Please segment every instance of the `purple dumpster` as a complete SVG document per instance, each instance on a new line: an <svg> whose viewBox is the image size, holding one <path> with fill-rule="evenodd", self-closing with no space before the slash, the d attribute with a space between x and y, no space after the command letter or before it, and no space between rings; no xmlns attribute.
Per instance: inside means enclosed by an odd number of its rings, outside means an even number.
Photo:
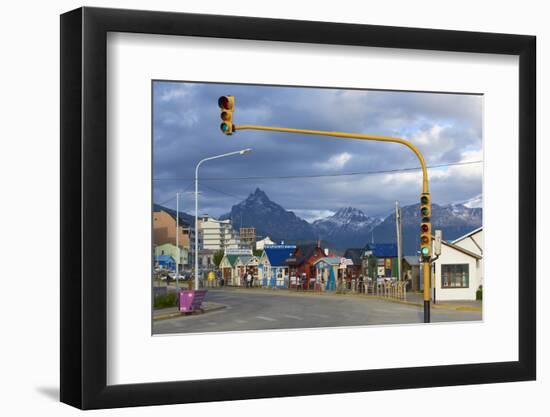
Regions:
<svg viewBox="0 0 550 417"><path fill-rule="evenodd" d="M201 309L202 303L206 295L207 291L205 288L200 290L180 290L179 295L179 301L178 305L179 307L179 311L185 313L189 312L193 312Z"/></svg>

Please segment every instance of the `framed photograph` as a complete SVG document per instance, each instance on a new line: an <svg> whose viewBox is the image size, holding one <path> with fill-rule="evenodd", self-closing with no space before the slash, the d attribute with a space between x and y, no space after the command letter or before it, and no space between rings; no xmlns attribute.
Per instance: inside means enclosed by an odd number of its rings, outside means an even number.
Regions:
<svg viewBox="0 0 550 417"><path fill-rule="evenodd" d="M533 380L536 376L536 233L535 40L533 36L84 7L61 15L61 401L82 409L199 402Z"/></svg>

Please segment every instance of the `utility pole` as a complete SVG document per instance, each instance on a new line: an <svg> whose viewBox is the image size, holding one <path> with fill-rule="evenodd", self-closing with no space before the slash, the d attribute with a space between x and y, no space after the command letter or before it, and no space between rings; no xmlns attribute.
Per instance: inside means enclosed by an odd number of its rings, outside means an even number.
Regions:
<svg viewBox="0 0 550 417"><path fill-rule="evenodd" d="M398 281L401 281L402 275L402 268L401 270L402 262L402 244L401 231L402 233L401 224L401 209L397 200L396 202L396 234L397 240L398 272Z"/></svg>

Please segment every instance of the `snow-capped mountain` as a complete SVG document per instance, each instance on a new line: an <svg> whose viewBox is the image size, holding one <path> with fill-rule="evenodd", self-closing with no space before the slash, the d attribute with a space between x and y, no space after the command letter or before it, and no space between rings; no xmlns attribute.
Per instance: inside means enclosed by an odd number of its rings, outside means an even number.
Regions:
<svg viewBox="0 0 550 417"><path fill-rule="evenodd" d="M451 204L442 206L432 203L432 230L441 229L443 239L447 241L451 241L482 225L482 208L471 208L459 203ZM419 243L420 204L408 205L402 208L402 219L403 253L413 255L418 251ZM373 229L372 237L375 242L388 243L396 241L395 212L383 219L385 220Z"/></svg>
<svg viewBox="0 0 550 417"><path fill-rule="evenodd" d="M313 222L313 227L319 237L330 241L339 247L347 247L364 246L366 236L382 221L378 218L370 217L360 210L352 207L340 208L334 215Z"/></svg>
<svg viewBox="0 0 550 417"><path fill-rule="evenodd" d="M360 210L352 207L341 208L331 216L309 223L290 211L269 199L265 192L258 188L243 201L233 206L231 212L219 218L224 219L231 218L234 229L239 230L240 227L255 227L257 236L269 236L275 241L284 241L288 243L322 240L326 241L329 247L340 250L355 247L364 247L368 242L387 243L396 241L395 213L390 214L382 220L378 218L369 216ZM442 229L444 240L450 241L482 225L482 208L470 207L463 203L440 205L432 203L432 229ZM402 207L403 254L414 255L419 247L420 204Z"/></svg>
<svg viewBox="0 0 550 417"><path fill-rule="evenodd" d="M461 203L463 205L466 207L471 208L482 208L483 204L483 199L481 194L478 195L472 198Z"/></svg>

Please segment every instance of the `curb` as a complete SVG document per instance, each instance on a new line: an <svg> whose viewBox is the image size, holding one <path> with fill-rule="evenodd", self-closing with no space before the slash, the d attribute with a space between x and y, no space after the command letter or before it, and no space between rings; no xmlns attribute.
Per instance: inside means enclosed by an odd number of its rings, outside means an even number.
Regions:
<svg viewBox="0 0 550 417"><path fill-rule="evenodd" d="M219 306L208 308L205 312L204 308L200 310L200 313L194 314L198 312L187 313L179 312L180 311L161 315L153 316L153 321L159 321L174 318L181 317L196 316L210 313L211 312L222 310L228 307L224 305L219 305Z"/></svg>

